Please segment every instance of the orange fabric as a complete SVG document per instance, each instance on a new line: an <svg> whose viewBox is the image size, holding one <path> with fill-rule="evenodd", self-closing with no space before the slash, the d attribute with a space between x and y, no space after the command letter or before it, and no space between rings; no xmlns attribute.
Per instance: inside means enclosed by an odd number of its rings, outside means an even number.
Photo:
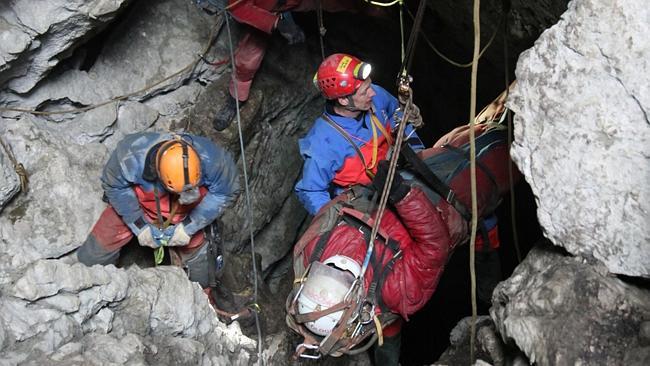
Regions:
<svg viewBox="0 0 650 366"><path fill-rule="evenodd" d="M356 184L370 185L371 179L366 173L366 168L356 152L346 159L342 167L334 177L333 182L342 187L347 187ZM371 139L362 146L359 149L364 157L366 163L371 172L375 174L377 170L377 162L386 158L390 145L386 137L381 133L377 139L377 161L373 162L373 151L376 147ZM388 136L390 136L391 130L390 123L385 126Z"/></svg>

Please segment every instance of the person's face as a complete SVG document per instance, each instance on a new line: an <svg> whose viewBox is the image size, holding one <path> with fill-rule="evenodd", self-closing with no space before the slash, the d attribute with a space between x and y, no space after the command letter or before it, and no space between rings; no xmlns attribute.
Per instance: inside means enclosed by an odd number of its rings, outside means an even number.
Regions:
<svg viewBox="0 0 650 366"><path fill-rule="evenodd" d="M367 77L360 86L352 96L352 100L356 109L362 111L368 111L370 108L372 99L376 94L371 87L371 79Z"/></svg>

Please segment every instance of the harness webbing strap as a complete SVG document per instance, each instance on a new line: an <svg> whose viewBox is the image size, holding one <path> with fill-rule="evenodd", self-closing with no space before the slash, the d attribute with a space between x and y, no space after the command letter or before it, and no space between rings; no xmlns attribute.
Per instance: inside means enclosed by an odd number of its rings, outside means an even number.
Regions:
<svg viewBox="0 0 650 366"><path fill-rule="evenodd" d="M366 173L370 178L374 177L372 170L377 164L380 159L378 159L378 145L376 129L378 129L386 139L391 147L393 143L392 138L385 128L371 110L370 114L371 124L373 135L373 152L371 164L368 165L360 149L352 139L349 133L336 123L331 117L324 113L322 115L323 120L332 127L350 143L361 160Z"/></svg>
<svg viewBox="0 0 650 366"><path fill-rule="evenodd" d="M470 161L469 151L468 153L459 148L451 145L446 144L442 146L442 147L463 157L468 161ZM495 187L499 187L496 182L496 179L487 167L483 163L476 159L476 163L481 170L485 173L494 185Z"/></svg>
<svg viewBox="0 0 650 366"><path fill-rule="evenodd" d="M329 240L333 232L336 225L335 226L320 236L309 259L309 264L316 261L320 261L322 255L325 249L325 245Z"/></svg>
<svg viewBox="0 0 650 366"><path fill-rule="evenodd" d="M419 158L408 144L403 144L402 150L403 155L413 168L417 174L421 176L427 184L432 189L441 196L459 212L464 219L468 221L471 220L471 215L467 208L455 197L455 192L433 173L421 159Z"/></svg>
<svg viewBox="0 0 650 366"><path fill-rule="evenodd" d="M318 319L329 314L345 309L351 305L347 302L340 302L328 308L319 311L315 311L307 313L299 313L294 315L294 318L297 323L304 323L317 320Z"/></svg>

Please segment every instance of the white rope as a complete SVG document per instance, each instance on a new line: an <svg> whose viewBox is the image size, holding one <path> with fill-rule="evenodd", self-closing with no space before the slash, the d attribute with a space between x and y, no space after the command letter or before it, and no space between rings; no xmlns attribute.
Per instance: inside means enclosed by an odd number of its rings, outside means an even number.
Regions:
<svg viewBox="0 0 650 366"><path fill-rule="evenodd" d="M245 187L245 192L247 211L247 220L249 225L250 245L251 247L254 289L254 302L257 306L258 298L258 280L255 258L255 251L252 209L250 197L250 193L246 163L246 159L241 124L241 118L239 108L238 89L234 87L234 96L236 104L236 115L240 148ZM236 83L236 68L229 19L229 14L225 14L227 29L229 48L232 68L231 77L233 83ZM263 346L262 342L260 324L257 310L250 310L254 314L258 340L258 365L263 364L262 355Z"/></svg>

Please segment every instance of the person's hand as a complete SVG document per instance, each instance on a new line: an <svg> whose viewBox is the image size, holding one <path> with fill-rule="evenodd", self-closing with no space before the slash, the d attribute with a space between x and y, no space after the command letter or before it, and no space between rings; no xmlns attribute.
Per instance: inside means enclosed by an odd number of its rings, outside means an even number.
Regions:
<svg viewBox="0 0 650 366"><path fill-rule="evenodd" d="M408 116L407 121L412 124L415 128L417 128L421 127L424 123L419 109L418 106L413 103L410 107Z"/></svg>
<svg viewBox="0 0 650 366"><path fill-rule="evenodd" d="M277 25L277 29L283 37L287 40L290 45L298 43L304 42L305 38L305 35L301 28L294 22L291 12L286 12L280 13L280 16Z"/></svg>
<svg viewBox="0 0 650 366"><path fill-rule="evenodd" d="M403 199L407 195L411 188L408 184L405 184L400 174L396 171L394 175L393 180L389 194L389 199L392 203L396 203ZM378 193L381 193L384 189L388 177L389 161L383 160L378 163L376 174L372 181L372 185Z"/></svg>
<svg viewBox="0 0 650 366"><path fill-rule="evenodd" d="M161 246L161 240L164 236L163 232L159 230L159 229L152 225L147 225L137 234L137 238L140 245L148 247L155 249Z"/></svg>
<svg viewBox="0 0 650 366"><path fill-rule="evenodd" d="M185 228L183 223L173 226L168 227L165 231L165 235L169 238L166 244L168 246L185 246L189 244L191 237L186 233Z"/></svg>

